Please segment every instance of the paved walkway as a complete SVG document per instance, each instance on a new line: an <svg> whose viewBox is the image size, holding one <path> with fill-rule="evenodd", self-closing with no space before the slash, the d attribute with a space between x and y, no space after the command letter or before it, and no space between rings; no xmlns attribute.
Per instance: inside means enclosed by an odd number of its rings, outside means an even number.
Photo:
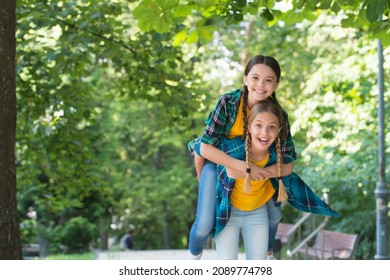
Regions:
<svg viewBox="0 0 390 280"><path fill-rule="evenodd" d="M120 251L116 252L104 251L100 252L96 252L96 259L99 260L185 260L187 255L187 250L135 250L133 251L126 251L124 252ZM216 250L207 249L203 251L202 260L217 260ZM237 259L244 260L245 258L245 253L240 253Z"/></svg>

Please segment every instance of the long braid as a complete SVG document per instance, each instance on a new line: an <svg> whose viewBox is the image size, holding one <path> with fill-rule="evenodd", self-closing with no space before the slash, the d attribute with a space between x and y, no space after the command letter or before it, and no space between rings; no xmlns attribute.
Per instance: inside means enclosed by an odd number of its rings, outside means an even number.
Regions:
<svg viewBox="0 0 390 280"><path fill-rule="evenodd" d="M243 137L242 135L243 140L247 138L246 137L248 129L248 119L247 112L246 107L247 109L248 95L248 90L246 86L245 85L242 91L242 103L243 101L242 108L242 113L244 126L243 127Z"/></svg>
<svg viewBox="0 0 390 280"><path fill-rule="evenodd" d="M247 194L249 194L252 190L251 184L250 181L250 174L251 170L250 163L250 155L251 139L250 134L248 128L248 122L247 109L246 111L248 96L248 91L246 86L244 86L243 91L242 106L243 124L244 122L243 130L244 132L243 137L245 137L246 142L246 146L245 150L246 154L246 174L243 187L243 192Z"/></svg>
<svg viewBox="0 0 390 280"><path fill-rule="evenodd" d="M276 140L277 159L278 177L279 187L277 201L278 202L286 201L288 198L288 196L283 183L281 176L281 171L282 157L281 153L280 140L279 135Z"/></svg>

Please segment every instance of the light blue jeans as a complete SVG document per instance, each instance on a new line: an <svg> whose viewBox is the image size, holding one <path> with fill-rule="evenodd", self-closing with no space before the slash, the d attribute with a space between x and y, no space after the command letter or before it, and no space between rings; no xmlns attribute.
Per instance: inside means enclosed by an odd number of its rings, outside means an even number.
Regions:
<svg viewBox="0 0 390 280"><path fill-rule="evenodd" d="M191 228L189 238L189 251L194 255L198 255L203 251L203 247L209 236L214 224L215 215L216 191L217 178L216 169L216 165L210 161L206 160L202 170L199 182L197 210L195 220ZM275 206L273 199L271 199L267 202L269 225L269 239L268 250L272 251L277 230L278 224L280 222L282 215L280 207Z"/></svg>
<svg viewBox="0 0 390 280"><path fill-rule="evenodd" d="M240 233L242 234L247 260L265 260L267 255L268 241L269 228L267 206L264 205L259 208L252 211L242 211L232 206L231 215L229 220L225 227L215 238L218 259L227 260L233 260L238 258L238 250Z"/></svg>
<svg viewBox="0 0 390 280"><path fill-rule="evenodd" d="M203 246L209 236L214 224L215 215L216 193L217 178L216 169L216 165L212 162L206 160L203 167L199 181L197 210L195 220L192 226L190 231L189 242L189 250L192 255L196 255L200 254L203 250Z"/></svg>

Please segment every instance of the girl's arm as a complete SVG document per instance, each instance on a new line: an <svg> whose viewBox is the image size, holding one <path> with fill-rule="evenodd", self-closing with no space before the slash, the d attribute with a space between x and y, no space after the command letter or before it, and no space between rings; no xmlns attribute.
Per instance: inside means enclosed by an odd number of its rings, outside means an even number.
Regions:
<svg viewBox="0 0 390 280"><path fill-rule="evenodd" d="M261 168L253 164L251 166L251 179L254 180L258 180L259 177L262 180L269 178L275 178L279 177L278 172L277 164L272 165L264 168ZM245 173L241 172L241 171L229 168L227 168L227 173L230 178L235 179L243 178L245 177ZM281 165L281 177L287 176L291 174L293 170L293 162L290 163Z"/></svg>
<svg viewBox="0 0 390 280"><path fill-rule="evenodd" d="M204 158L200 156L195 152L194 155L194 160L196 172L198 180L198 181L200 180L200 176L205 162L205 160Z"/></svg>
<svg viewBox="0 0 390 280"><path fill-rule="evenodd" d="M232 157L216 147L210 144L200 143L200 152L203 157L219 165L225 166L227 169L229 177L235 179L240 178L244 178L246 174L246 162ZM251 164L251 180L254 180L279 177L278 172L277 164L272 165L268 167L262 168L259 167L254 164ZM281 165L281 177L292 174L294 162L289 163Z"/></svg>

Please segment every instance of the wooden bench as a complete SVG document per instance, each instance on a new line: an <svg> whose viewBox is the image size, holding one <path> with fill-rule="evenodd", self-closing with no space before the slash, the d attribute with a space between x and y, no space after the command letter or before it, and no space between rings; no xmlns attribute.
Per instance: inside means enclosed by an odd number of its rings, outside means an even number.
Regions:
<svg viewBox="0 0 390 280"><path fill-rule="evenodd" d="M291 229L292 229L294 225L292 224L283 223L279 223L278 228L276 235L276 239L278 239L280 240L282 244L288 244L289 242L290 235L289 233Z"/></svg>
<svg viewBox="0 0 390 280"><path fill-rule="evenodd" d="M307 245L300 249L300 253L304 253L306 258L323 259L352 259L354 253L357 246L358 236L357 234L349 234L326 230L320 230L316 237L312 246Z"/></svg>
<svg viewBox="0 0 390 280"><path fill-rule="evenodd" d="M40 253L40 251L39 244L29 244L22 247L22 251L23 259L28 259L35 258L39 257Z"/></svg>

